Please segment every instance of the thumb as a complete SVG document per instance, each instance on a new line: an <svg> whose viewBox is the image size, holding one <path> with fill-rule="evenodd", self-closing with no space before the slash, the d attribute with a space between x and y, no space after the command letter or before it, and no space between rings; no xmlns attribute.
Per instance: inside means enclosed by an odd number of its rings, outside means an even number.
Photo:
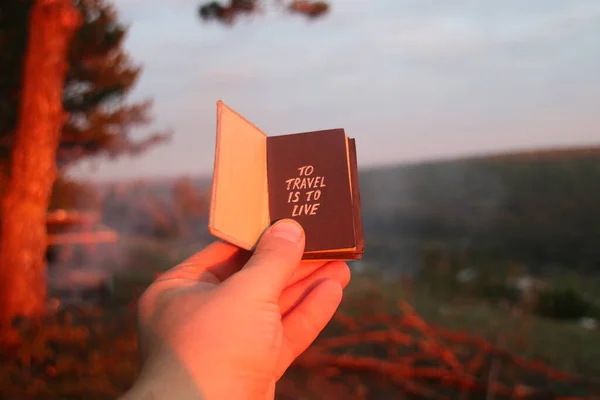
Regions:
<svg viewBox="0 0 600 400"><path fill-rule="evenodd" d="M304 251L305 241L305 233L300 224L291 219L285 219L277 222L266 230L261 237L253 254L243 268L229 280L231 284L237 287L235 290L251 293L267 300L276 300L299 265Z"/></svg>

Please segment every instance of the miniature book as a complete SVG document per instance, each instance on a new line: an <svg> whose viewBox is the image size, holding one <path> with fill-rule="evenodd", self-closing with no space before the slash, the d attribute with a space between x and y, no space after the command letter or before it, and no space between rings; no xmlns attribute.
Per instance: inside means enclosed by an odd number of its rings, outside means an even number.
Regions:
<svg viewBox="0 0 600 400"><path fill-rule="evenodd" d="M364 246L355 140L347 137L343 128L273 136L269 137L258 128L222 102L218 100L216 143L209 221L209 231L214 236L246 250L253 250L263 232L275 221L286 218L295 219L304 229L306 238L304 260L357 260L362 257Z"/></svg>

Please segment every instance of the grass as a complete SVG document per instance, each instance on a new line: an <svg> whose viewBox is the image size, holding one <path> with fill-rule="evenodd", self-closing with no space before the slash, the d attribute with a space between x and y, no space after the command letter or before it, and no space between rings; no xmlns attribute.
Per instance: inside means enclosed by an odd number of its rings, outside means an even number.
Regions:
<svg viewBox="0 0 600 400"><path fill-rule="evenodd" d="M176 264L201 246L192 246L171 251L172 247L165 243L157 247L154 242L130 241L131 258L136 260L136 268L118 273L115 280L115 296L98 307L63 311L48 320L42 330L26 330L25 346L16 351L3 353L0 360L0 398L91 399L114 398L131 386L137 370L137 346L135 332L135 310L131 305L136 296L149 284L155 274ZM346 293L340 312L357 318L370 314L400 315L397 305L399 300L406 300L429 323L484 338L502 348L525 357L539 360L558 369L592 377L600 376L600 332L587 330L574 323L566 323L530 316L516 315L510 311L466 296L445 300L438 299L421 287L383 278L369 272L355 273ZM278 386L278 399L325 398L363 399L418 398L405 387L370 371L357 372L324 366L306 368L296 366L289 371ZM380 345L361 343L341 351L386 360L387 354ZM339 324L331 323L320 338L348 334L347 328ZM565 394L581 395L587 389L544 382ZM462 398L484 398L470 395L463 393Z"/></svg>
<svg viewBox="0 0 600 400"><path fill-rule="evenodd" d="M561 370L591 377L600 376L600 331L586 329L576 323L556 321L535 316L516 314L507 309L492 306L479 300L471 300L460 297L451 301L441 301L422 288L416 287L407 287L399 281L389 280L385 281L380 277L367 272L354 274L351 282L346 290L341 309L344 313L355 316L376 312L394 315L400 315L397 305L398 300L407 300L427 322L452 330L467 332L471 335L483 338L506 350L530 359L537 360ZM141 284L139 280L120 281L122 291L129 292L132 284ZM323 335L340 334L339 330L330 330ZM293 379L301 379L300 374Z"/></svg>
<svg viewBox="0 0 600 400"><path fill-rule="evenodd" d="M384 284L379 277L367 274L361 276L355 274L346 292L345 296L349 303L353 304L369 297L379 297L386 313L398 313L396 304L399 299L406 299L427 322L457 331L465 331L495 343L500 343L507 349L529 358L541 360L561 370L593 376L600 376L600 330L590 330L583 327L578 323L552 320L531 315L516 313L508 309L491 305L478 299L467 299L459 297L451 300L440 300L422 288L407 289L399 282L389 281ZM355 310L344 308L351 314Z"/></svg>

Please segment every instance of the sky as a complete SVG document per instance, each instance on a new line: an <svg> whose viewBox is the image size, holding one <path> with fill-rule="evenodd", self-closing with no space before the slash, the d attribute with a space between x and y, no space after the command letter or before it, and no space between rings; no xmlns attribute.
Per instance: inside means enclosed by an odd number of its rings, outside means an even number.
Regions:
<svg viewBox="0 0 600 400"><path fill-rule="evenodd" d="M264 15L241 20L232 27L200 21L197 14L198 0L115 0L120 17L130 28L125 46L133 60L144 68L130 100L153 99L153 124L134 133L141 136L155 129L171 129L173 140L138 157L82 164L73 172L76 176L104 180L182 176L210 176L213 167L216 123L216 102L220 99L270 135L343 127L347 135L356 139L359 168L518 150L600 144L600 0L333 0L329 16L313 22L276 8L277 0L268 1Z"/></svg>

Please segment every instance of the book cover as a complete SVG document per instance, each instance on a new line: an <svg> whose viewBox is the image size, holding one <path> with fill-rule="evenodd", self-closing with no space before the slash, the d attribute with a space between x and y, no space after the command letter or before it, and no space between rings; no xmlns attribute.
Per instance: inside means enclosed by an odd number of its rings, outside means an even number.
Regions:
<svg viewBox="0 0 600 400"><path fill-rule="evenodd" d="M285 218L293 218L303 226L306 234L306 244L305 251L310 252L337 249L350 249L355 247L351 185L348 167L347 146L346 135L342 129L329 130L267 137L267 163L269 195L269 209L271 222Z"/></svg>
<svg viewBox="0 0 600 400"><path fill-rule="evenodd" d="M292 218L302 225L306 234L305 259L325 260L330 259L354 260L361 258L364 247L357 166L356 147L354 139L348 138L343 129L333 129L273 136L269 136L219 100L217 104L217 134L209 226L210 233L221 239L251 251L266 228L279 219Z"/></svg>

